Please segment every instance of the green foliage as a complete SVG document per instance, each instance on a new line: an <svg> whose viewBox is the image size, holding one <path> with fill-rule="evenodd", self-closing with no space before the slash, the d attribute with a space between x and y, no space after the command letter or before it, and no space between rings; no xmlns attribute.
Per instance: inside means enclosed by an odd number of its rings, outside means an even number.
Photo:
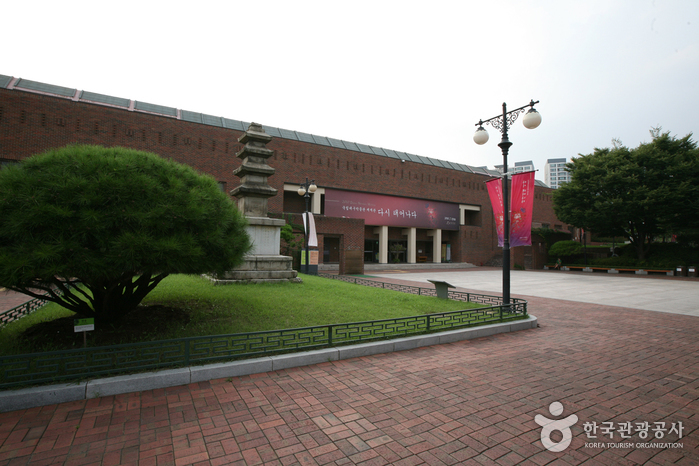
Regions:
<svg viewBox="0 0 699 466"><path fill-rule="evenodd" d="M551 238L554 234L558 233L554 230L549 228L545 228L541 227L543 228L532 228L531 232L542 237L548 244L549 238Z"/></svg>
<svg viewBox="0 0 699 466"><path fill-rule="evenodd" d="M567 257L575 255L581 252L582 246L579 242L571 240L564 241L559 241L553 244L549 250L549 255L553 257Z"/></svg>
<svg viewBox="0 0 699 466"><path fill-rule="evenodd" d="M699 265L699 248L695 247L691 247L678 243L654 243L650 245L648 257L643 260L639 260L633 245L627 244L617 248L618 257L612 257L590 260L591 264L602 266L615 267L649 268L672 269L680 265L688 266L691 265Z"/></svg>
<svg viewBox="0 0 699 466"><path fill-rule="evenodd" d="M546 244L547 251L556 241L561 241L567 238L570 238L570 233L568 232L561 231L548 228L532 228L532 234L537 235L543 238Z"/></svg>
<svg viewBox="0 0 699 466"><path fill-rule="evenodd" d="M588 246L572 256L566 257L564 261L567 265L584 265L605 267L626 268L665 269L673 269L678 266L699 265L699 247L678 243L656 243L651 244L646 258L642 260L638 259L636 248L631 244L617 244L615 251L617 256L612 257L609 250L612 245L600 246ZM600 254L601 250L605 254Z"/></svg>
<svg viewBox="0 0 699 466"><path fill-rule="evenodd" d="M286 244L290 243L295 240L295 236L293 232L293 228L290 224L286 224L281 228L280 233L280 238L288 243Z"/></svg>
<svg viewBox="0 0 699 466"><path fill-rule="evenodd" d="M559 219L575 226L591 230L602 236L621 236L628 239L634 246L639 260L644 260L654 237L663 234L674 234L699 231L699 173L699 151L689 135L679 140L656 129L651 132L653 140L634 149L629 149L617 143L612 149L595 149L594 153L576 158L566 166L571 174L571 181L554 191L554 210Z"/></svg>
<svg viewBox="0 0 699 466"><path fill-rule="evenodd" d="M617 246L623 245L624 241L625 243L626 238L622 237L611 237L599 236L595 234L593 234L591 240L591 241L596 242L608 243L610 246L615 243L616 243Z"/></svg>
<svg viewBox="0 0 699 466"><path fill-rule="evenodd" d="M299 236L295 230L295 228L302 231L303 225L292 224L292 215L288 215L286 221L287 223L281 228L280 235L284 255L290 256L295 253L303 247L303 236Z"/></svg>
<svg viewBox="0 0 699 466"><path fill-rule="evenodd" d="M132 310L163 278L172 273L220 273L238 264L250 247L250 240L245 230L245 219L212 178L199 174L189 167L150 153L127 149L81 145L52 150L32 157L0 171L0 285L32 295L36 289L53 293L50 299L80 315L113 321ZM63 297L54 293L56 289L64 291Z"/></svg>

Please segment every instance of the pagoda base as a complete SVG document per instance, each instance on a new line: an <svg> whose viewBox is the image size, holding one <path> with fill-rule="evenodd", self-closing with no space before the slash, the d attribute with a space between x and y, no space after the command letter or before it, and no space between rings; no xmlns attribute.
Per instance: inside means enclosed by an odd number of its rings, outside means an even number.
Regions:
<svg viewBox="0 0 699 466"><path fill-rule="evenodd" d="M210 280L216 284L245 284L286 282L301 283L302 281L297 272L292 267L292 258L288 256L276 255L248 255L244 257L244 262L237 268L226 272L220 276L207 276Z"/></svg>

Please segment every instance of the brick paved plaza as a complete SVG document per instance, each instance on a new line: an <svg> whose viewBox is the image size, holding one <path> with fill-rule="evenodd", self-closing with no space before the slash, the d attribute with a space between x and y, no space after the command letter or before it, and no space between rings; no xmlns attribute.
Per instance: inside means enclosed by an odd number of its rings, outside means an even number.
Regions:
<svg viewBox="0 0 699 466"><path fill-rule="evenodd" d="M530 297L529 312L539 318L540 328L451 344L316 365L256 375L49 406L0 414L0 465L109 465L226 464L327 465L550 464L662 464L699 465L699 317ZM565 408L559 418L577 414L570 446L559 454L545 450L540 440L542 428L533 420L537 413L554 419L547 409L556 400ZM627 423L650 423L649 437L643 440L637 430L623 440L618 429ZM596 439L587 439L584 424L599 426ZM652 428L665 421L663 439L655 439ZM671 448L647 448L639 443L668 442ZM604 424L614 426L613 439L601 432ZM682 423L682 436L667 430ZM631 448L612 448L621 442L632 444ZM555 443L561 440L560 431L550 436Z"/></svg>

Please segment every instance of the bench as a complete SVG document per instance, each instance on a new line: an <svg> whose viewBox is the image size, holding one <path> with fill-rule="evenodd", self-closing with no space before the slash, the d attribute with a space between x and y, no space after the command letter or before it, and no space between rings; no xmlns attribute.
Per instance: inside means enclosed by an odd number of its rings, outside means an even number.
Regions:
<svg viewBox="0 0 699 466"><path fill-rule="evenodd" d="M661 269L653 270L655 269L642 269L636 272L637 273L645 272L647 274L656 273L660 274L664 274L668 276L674 276L674 272L673 270Z"/></svg>
<svg viewBox="0 0 699 466"><path fill-rule="evenodd" d="M651 269L629 268L602 267L588 266L579 266L573 265L571 266L562 266L560 270L569 271L596 272L603 272L615 274L624 273L632 273L640 275L647 275L652 273L663 274L669 276L673 276L674 274L673 270L665 269ZM545 268L549 269L554 267L545 266Z"/></svg>

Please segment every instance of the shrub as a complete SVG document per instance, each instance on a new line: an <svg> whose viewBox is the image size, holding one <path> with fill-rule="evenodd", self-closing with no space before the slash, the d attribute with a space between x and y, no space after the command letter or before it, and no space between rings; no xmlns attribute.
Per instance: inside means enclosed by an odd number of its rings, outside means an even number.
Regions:
<svg viewBox="0 0 699 466"><path fill-rule="evenodd" d="M559 241L553 244L549 250L549 255L557 257L567 257L575 255L581 252L582 246L579 242L571 240L564 241Z"/></svg>

